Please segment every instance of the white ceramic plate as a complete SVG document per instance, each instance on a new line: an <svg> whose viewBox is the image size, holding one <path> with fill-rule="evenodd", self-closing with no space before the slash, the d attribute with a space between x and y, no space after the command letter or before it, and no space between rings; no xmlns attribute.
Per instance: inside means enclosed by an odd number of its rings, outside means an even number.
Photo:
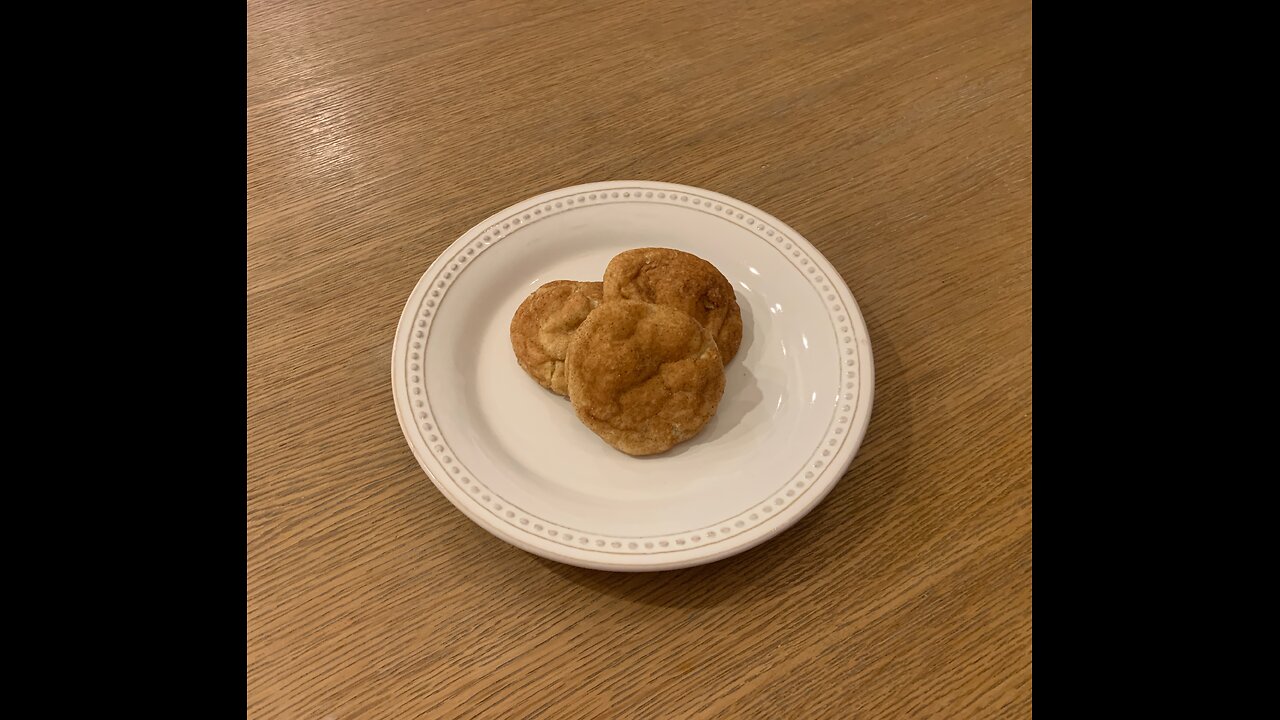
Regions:
<svg viewBox="0 0 1280 720"><path fill-rule="evenodd" d="M439 490L474 522L505 541L540 556L582 567L626 571L675 569L714 561L753 547L789 527L822 500L850 465L869 423L873 391L873 361L865 323L848 288L830 264L809 242L777 219L741 201L698 188L657 182L609 182L576 186L534 197L494 214L467 232L435 260L412 292L398 325L393 356L393 391L400 424L417 459ZM699 435L661 455L635 459L611 448L578 421L569 402L537 385L516 363L508 335L511 316L530 292L551 279L600 280L610 258L624 250L648 245L688 250L716 265L736 289L744 323L742 347L726 369L726 388L717 413Z"/></svg>

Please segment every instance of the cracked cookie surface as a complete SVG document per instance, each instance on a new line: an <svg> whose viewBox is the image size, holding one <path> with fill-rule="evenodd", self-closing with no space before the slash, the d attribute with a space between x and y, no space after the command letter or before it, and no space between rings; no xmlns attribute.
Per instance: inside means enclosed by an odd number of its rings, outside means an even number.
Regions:
<svg viewBox="0 0 1280 720"><path fill-rule="evenodd" d="M717 345L709 330L685 313L666 306L637 301L619 300L603 303L585 319L569 344L566 361L569 397L580 420L608 444L625 453L636 456L657 454L695 436L715 413L725 388L724 364Z"/></svg>
<svg viewBox="0 0 1280 720"><path fill-rule="evenodd" d="M604 297L607 302L624 299L648 302L674 308L690 316L709 329L717 344L725 365L737 354L742 339L743 327L740 309L732 286L714 265L694 255L669 248L639 248L620 253L609 262L604 274Z"/></svg>
<svg viewBox="0 0 1280 720"><path fill-rule="evenodd" d="M542 386L560 395L568 396L567 380L564 363L569 342L581 323L603 301L603 283L556 280L542 285L525 299L514 314L510 327L511 342L518 364Z"/></svg>

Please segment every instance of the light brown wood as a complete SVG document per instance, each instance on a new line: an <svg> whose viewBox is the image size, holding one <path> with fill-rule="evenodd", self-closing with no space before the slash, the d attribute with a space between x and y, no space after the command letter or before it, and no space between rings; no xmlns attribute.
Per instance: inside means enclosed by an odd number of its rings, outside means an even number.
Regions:
<svg viewBox="0 0 1280 720"><path fill-rule="evenodd" d="M1030 2L1010 0L724 2L252 0L248 15L248 716L254 718L1026 718L1032 709L1032 17ZM536 193L584 181L658 179L706 187L759 206L804 233L840 270L866 314L876 358L876 402L868 436L850 471L822 505L792 530L748 553L704 568L639 576L585 571L541 560L490 537L452 507L421 472L399 430L390 392L391 343L401 307L420 274L444 247L487 214Z"/></svg>

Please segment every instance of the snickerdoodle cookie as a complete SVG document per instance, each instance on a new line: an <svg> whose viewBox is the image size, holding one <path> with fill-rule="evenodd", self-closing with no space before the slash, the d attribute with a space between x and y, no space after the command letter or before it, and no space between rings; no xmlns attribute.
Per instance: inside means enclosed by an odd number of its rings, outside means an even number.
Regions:
<svg viewBox="0 0 1280 720"><path fill-rule="evenodd" d="M714 265L694 255L669 248L638 248L620 253L611 260L604 273L604 296L607 302L624 299L644 301L678 309L696 320L710 331L717 344L724 364L728 364L737 352L742 339L743 327L741 315L732 286Z"/></svg>
<svg viewBox="0 0 1280 720"><path fill-rule="evenodd" d="M566 357L569 397L580 420L607 443L625 453L638 456L660 453L696 435L714 414L725 388L725 376L720 352L709 330L686 314L666 306L628 300L619 300L602 303L579 327L570 342Z"/></svg>
<svg viewBox="0 0 1280 720"><path fill-rule="evenodd" d="M561 395L568 395L564 362L569 341L581 323L602 301L602 283L559 280L545 283L526 298L513 316L510 327L511 342L519 365L541 385Z"/></svg>

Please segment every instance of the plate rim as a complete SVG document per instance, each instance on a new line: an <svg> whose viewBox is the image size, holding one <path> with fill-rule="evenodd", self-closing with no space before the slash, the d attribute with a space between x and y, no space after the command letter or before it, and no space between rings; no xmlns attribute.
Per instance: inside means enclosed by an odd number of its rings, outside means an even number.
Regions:
<svg viewBox="0 0 1280 720"><path fill-rule="evenodd" d="M816 247L787 224L747 202L703 188L661 181L625 180L578 184L541 193L503 208L470 228L438 255L416 282L397 323L391 363L392 391L399 426L416 460L436 488L469 519L503 541L542 557L575 566L610 571L655 571L683 568L714 562L758 546L793 526L826 498L850 467L865 437L874 405L874 361L865 317L843 277ZM696 534L690 546L653 552L635 551L626 553L560 544L564 540L548 540L495 518L487 504L481 508L479 499L460 491L456 482L443 482L451 469L431 452L419 429L408 387L409 333L418 333L423 356L428 336L422 334L432 313L425 307L426 317L418 317L433 283L452 259L484 249L520 229L520 216L526 217L526 227L545 203L550 217L553 202L581 198L560 211L612 202L654 202L665 193L673 195L667 204L676 206L677 195L684 196L680 203L707 201L708 212L712 203L724 208L729 220L768 242L757 230L768 228L767 235L809 261L840 299L833 309L826 310L835 327L835 313L843 309L855 349L849 363L856 368L856 402L836 456L819 468L807 491L774 513L730 538L699 546ZM630 199L630 192L638 190L649 196ZM515 224L515 229L499 227L504 220ZM841 364L842 381L849 377ZM798 272L801 266L790 260Z"/></svg>

